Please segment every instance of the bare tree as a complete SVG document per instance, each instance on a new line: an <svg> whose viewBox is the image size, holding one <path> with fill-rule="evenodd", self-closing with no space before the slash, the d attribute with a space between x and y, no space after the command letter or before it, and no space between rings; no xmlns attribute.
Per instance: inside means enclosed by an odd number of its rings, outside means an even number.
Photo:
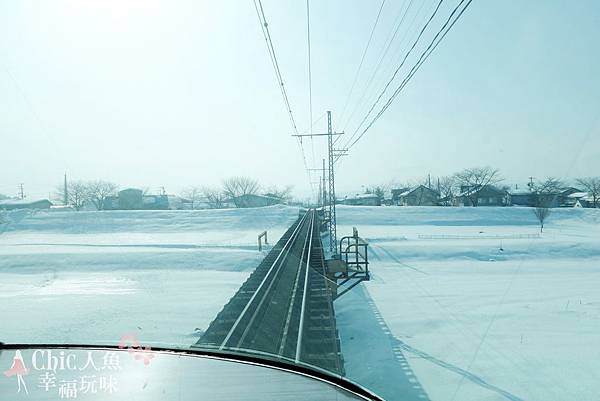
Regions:
<svg viewBox="0 0 600 401"><path fill-rule="evenodd" d="M438 178L438 191L440 195L441 202L442 205L447 206L451 205L452 200L455 194L456 185L457 181L455 176L446 176Z"/></svg>
<svg viewBox="0 0 600 401"><path fill-rule="evenodd" d="M88 188L85 182L81 181L72 181L68 183L68 205L72 206L76 211L81 210L85 204L88 197Z"/></svg>
<svg viewBox="0 0 600 401"><path fill-rule="evenodd" d="M584 188L588 195L592 197L593 207L596 208L599 206L600 200L600 177L590 177L578 179L575 181Z"/></svg>
<svg viewBox="0 0 600 401"><path fill-rule="evenodd" d="M289 185L286 186L282 188L278 188L277 186L272 186L267 189L265 194L271 196L281 199L283 202L287 202L291 200L292 196L292 192L293 186Z"/></svg>
<svg viewBox="0 0 600 401"><path fill-rule="evenodd" d="M478 206L479 192L487 186L496 184L502 181L502 179L499 174L499 170L489 167L477 167L475 168L471 168L465 169L460 172L455 174L455 179L461 190L469 200L472 206Z"/></svg>
<svg viewBox="0 0 600 401"><path fill-rule="evenodd" d="M195 209L195 204L202 199L203 194L203 190L199 188L194 186L195 187L190 187L183 190L182 192L182 196L191 202L191 206L192 210Z"/></svg>
<svg viewBox="0 0 600 401"><path fill-rule="evenodd" d="M118 187L117 184L111 182L100 180L96 180L85 183L86 189L86 200L88 200L95 206L97 210L103 210L105 202L105 200L107 197L116 195Z"/></svg>
<svg viewBox="0 0 600 401"><path fill-rule="evenodd" d="M537 183L532 186L532 191L534 195L534 207L543 207L547 208L552 207L556 204L556 201L565 185L559 179L552 177L548 177L546 180L540 183Z"/></svg>
<svg viewBox="0 0 600 401"><path fill-rule="evenodd" d="M534 207L533 212L540 224L540 232L543 233L544 223L551 213L551 208L556 202L556 200L559 195L561 190L564 186L560 180L553 177L549 177L543 182L532 186L532 190L534 194Z"/></svg>
<svg viewBox="0 0 600 401"><path fill-rule="evenodd" d="M257 180L247 177L237 176L239 177L234 177L224 180L223 185L224 189L223 191L226 196L231 199L236 205L236 207L239 207L237 198L244 195L249 195L256 194L260 187Z"/></svg>
<svg viewBox="0 0 600 401"><path fill-rule="evenodd" d="M218 189L211 188L207 187L203 187L201 191L207 202L210 208L214 209L218 209L223 208L225 202L226 196L224 192Z"/></svg>
<svg viewBox="0 0 600 401"><path fill-rule="evenodd" d="M535 207L533 211L538 220L540 224L540 230L541 234L543 232L544 224L545 221L550 214L551 213L551 209L547 207Z"/></svg>

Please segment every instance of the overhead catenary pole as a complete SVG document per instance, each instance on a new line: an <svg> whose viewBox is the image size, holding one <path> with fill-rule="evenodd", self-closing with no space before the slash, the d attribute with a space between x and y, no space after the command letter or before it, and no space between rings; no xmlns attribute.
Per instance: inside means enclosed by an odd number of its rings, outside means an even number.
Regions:
<svg viewBox="0 0 600 401"><path fill-rule="evenodd" d="M347 149L334 149L333 144L333 137L340 135L344 133L333 132L331 115L331 111L327 111L328 121L328 129L327 133L314 133L291 135L297 137L304 137L327 136L328 142L328 154L329 164L327 167L327 185L324 185L323 194L327 205L324 205L324 211L327 215L327 220L329 221L330 251L335 254L337 247L336 215L335 204L335 183L334 164L336 159L346 154ZM323 171L325 170L325 163L323 166ZM325 172L323 172L324 177L325 180Z"/></svg>
<svg viewBox="0 0 600 401"><path fill-rule="evenodd" d="M328 143L329 165L329 221L330 251L335 252L337 245L336 215L336 209L335 204L336 200L335 195L335 185L334 162L333 135L331 116L331 111L327 111L328 127Z"/></svg>

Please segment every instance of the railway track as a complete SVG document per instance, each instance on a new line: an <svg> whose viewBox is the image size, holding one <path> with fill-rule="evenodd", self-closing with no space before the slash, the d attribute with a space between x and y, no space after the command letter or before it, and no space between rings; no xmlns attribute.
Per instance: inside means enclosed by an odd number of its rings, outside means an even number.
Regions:
<svg viewBox="0 0 600 401"><path fill-rule="evenodd" d="M210 325L208 329L194 346L243 351L248 350L284 360L313 365L339 374L343 374L343 361L336 329L332 298L326 282L324 254L318 227L320 223L316 210L309 210L300 217L286 232Z"/></svg>

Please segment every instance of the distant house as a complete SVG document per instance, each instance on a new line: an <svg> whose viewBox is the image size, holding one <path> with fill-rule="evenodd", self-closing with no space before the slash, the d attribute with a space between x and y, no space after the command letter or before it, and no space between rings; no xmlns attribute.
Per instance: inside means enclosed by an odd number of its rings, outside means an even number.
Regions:
<svg viewBox="0 0 600 401"><path fill-rule="evenodd" d="M381 206L382 199L378 195L374 194L358 194L354 196L346 197L340 202L345 205L360 206Z"/></svg>
<svg viewBox="0 0 600 401"><path fill-rule="evenodd" d="M119 191L118 196L118 210L139 210L144 208L143 191L139 189L133 188L130 188Z"/></svg>
<svg viewBox="0 0 600 401"><path fill-rule="evenodd" d="M53 205L49 200L45 199L32 200L26 199L8 199L0 201L0 209L6 210L27 209L48 209Z"/></svg>
<svg viewBox="0 0 600 401"><path fill-rule="evenodd" d="M108 196L104 198L102 205L102 210L119 210L119 197L117 196Z"/></svg>
<svg viewBox="0 0 600 401"><path fill-rule="evenodd" d="M559 207L574 207L575 205L573 198L569 196L573 194L578 194L585 193L580 189L572 187L566 187L568 188L563 188L560 192L557 197L557 202Z"/></svg>
<svg viewBox="0 0 600 401"><path fill-rule="evenodd" d="M568 195L568 200L569 201L565 202L565 206L571 205L571 207L584 208L593 208L594 206L593 197L586 192L576 192Z"/></svg>
<svg viewBox="0 0 600 401"><path fill-rule="evenodd" d="M142 195L142 209L147 210L165 210L170 209L169 204L169 195Z"/></svg>
<svg viewBox="0 0 600 401"><path fill-rule="evenodd" d="M183 208L181 198L169 195L144 195L142 190L134 188L130 188L119 191L118 196L109 196L104 199L102 210L158 210L179 209Z"/></svg>
<svg viewBox="0 0 600 401"><path fill-rule="evenodd" d="M277 197L271 196L252 194L246 194L234 198L233 201L237 208L241 208L264 207L283 203L282 199Z"/></svg>
<svg viewBox="0 0 600 401"><path fill-rule="evenodd" d="M423 185L419 185L419 186L405 191L397 196L397 201L396 205L403 206L438 206L440 199L440 194L436 191Z"/></svg>
<svg viewBox="0 0 600 401"><path fill-rule="evenodd" d="M405 187L401 188L396 188L391 190L391 202L393 205L397 205L399 204L398 201L400 194L405 193L405 192L410 190L410 188L408 187Z"/></svg>
<svg viewBox="0 0 600 401"><path fill-rule="evenodd" d="M532 190L527 189L519 190L518 189L509 192L510 200L510 204L517 206L527 206L531 207L535 206L536 194L531 191Z"/></svg>
<svg viewBox="0 0 600 401"><path fill-rule="evenodd" d="M483 186L461 186L460 192L455 199L455 206L473 206L473 200L475 200L477 206L506 206L510 204L510 195L506 190L500 189L492 185L485 185Z"/></svg>

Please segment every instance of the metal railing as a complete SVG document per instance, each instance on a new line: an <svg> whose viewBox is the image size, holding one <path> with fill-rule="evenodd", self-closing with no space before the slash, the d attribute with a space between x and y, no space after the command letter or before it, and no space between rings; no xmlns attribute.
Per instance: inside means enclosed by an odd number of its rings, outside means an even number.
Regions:
<svg viewBox="0 0 600 401"><path fill-rule="evenodd" d="M356 227L353 227L353 235L342 237L340 241L339 250L340 260L344 262L345 270L334 276L338 280L343 280L337 284L338 290L347 283L354 281L347 286L340 292L335 294L335 300L353 288L361 282L370 280L368 254L368 242L361 238L358 234Z"/></svg>
<svg viewBox="0 0 600 401"><path fill-rule="evenodd" d="M268 245L267 231L265 231L258 235L258 250L261 251L262 251L262 244L261 240L264 236L264 244L267 245Z"/></svg>

